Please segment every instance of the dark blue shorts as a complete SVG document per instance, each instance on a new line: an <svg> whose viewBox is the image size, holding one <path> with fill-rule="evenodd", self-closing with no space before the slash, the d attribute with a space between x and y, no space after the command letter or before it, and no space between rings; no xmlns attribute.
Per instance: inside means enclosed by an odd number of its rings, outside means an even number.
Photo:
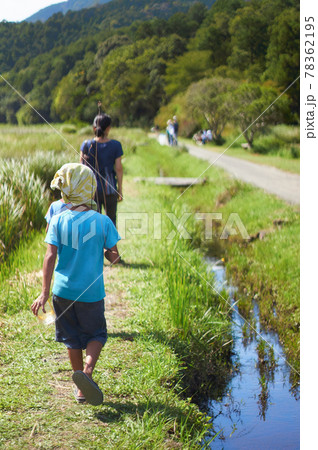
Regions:
<svg viewBox="0 0 318 450"><path fill-rule="evenodd" d="M106 320L104 314L105 308L103 300L87 303L89 302L72 301L57 296L53 293L53 305L56 316L55 328L56 326L56 341L64 343L68 349L85 349L90 341L100 341L104 347L107 340L107 331Z"/></svg>

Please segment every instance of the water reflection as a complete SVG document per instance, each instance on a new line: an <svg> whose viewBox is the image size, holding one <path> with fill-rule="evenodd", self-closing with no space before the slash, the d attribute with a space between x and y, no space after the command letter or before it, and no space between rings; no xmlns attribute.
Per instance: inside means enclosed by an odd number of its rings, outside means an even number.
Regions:
<svg viewBox="0 0 318 450"><path fill-rule="evenodd" d="M213 419L213 432L209 438L216 436L210 446L214 449L279 449L284 448L299 449L299 393L298 384L292 386L293 375L283 356L283 350L276 334L262 329L259 318L259 311L256 302L244 311L244 304L235 303L235 288L227 283L226 272L221 260L217 261L211 258L207 260L210 269L214 273L216 284L216 289L229 297L232 303L234 348L235 355L233 359L234 375L230 382L226 393L222 398L210 399L202 406ZM243 315L247 318L245 322Z"/></svg>

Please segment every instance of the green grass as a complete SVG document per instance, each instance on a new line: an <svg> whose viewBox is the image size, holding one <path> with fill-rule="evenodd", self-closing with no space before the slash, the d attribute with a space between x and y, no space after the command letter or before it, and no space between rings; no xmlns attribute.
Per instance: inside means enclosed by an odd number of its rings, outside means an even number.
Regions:
<svg viewBox="0 0 318 450"><path fill-rule="evenodd" d="M134 193L133 201L124 201L120 206L120 210L118 227L121 234L127 238L119 245L124 251L123 257L132 263L133 267L141 269L145 275L135 285L133 292L136 299L141 298L140 308L144 323L148 324L154 335L162 336L162 329L168 330L173 347L190 369L184 373L184 381L190 395L202 394L210 389L214 381L218 380L221 390L228 375L228 364L231 347L223 349L222 345L230 339L226 302L220 303L219 298L212 289L213 281L208 275L200 254L194 250L189 241L181 239L165 213L173 211L178 218L181 213L171 203L171 188L163 186L136 185L126 181L126 186L128 198ZM120 221L123 213L143 213L144 220L148 220L148 226L139 234L142 225L127 221L125 229ZM154 215L161 212L161 239L155 239L158 230L154 230ZM143 300L150 292L154 299L149 310L147 307L148 302ZM189 231L195 228L195 223L189 223Z"/></svg>
<svg viewBox="0 0 318 450"><path fill-rule="evenodd" d="M274 330L278 333L288 358L292 365L299 371L299 351L300 347L299 336L300 315L299 284L299 254L300 250L299 235L300 220L298 208L290 206L278 199L250 186L234 182L233 189L229 188L218 197L212 197L209 192L210 188L198 187L195 195L187 194L183 196L190 206L196 210L207 211L207 198L215 202L215 209L212 202L212 210L222 214L222 221L215 222L214 241L205 241L201 230L201 247L205 247L207 252L213 252L226 259L226 265L229 273L244 295L243 302L249 301L250 306L253 298L258 300L261 322L264 326ZM231 236L225 240L220 239L228 219L231 213L238 214L248 233L254 240L249 242L241 238L239 231L236 227L237 235ZM260 231L265 231L262 240L256 237ZM275 221L282 221L281 225L275 225Z"/></svg>
<svg viewBox="0 0 318 450"><path fill-rule="evenodd" d="M71 373L64 349L54 342L52 328L40 329L32 317L24 313L15 315L14 319L2 321L1 333L5 344L2 349L0 417L1 429L0 445L9 448L85 448L101 449L106 448L199 448L198 444L208 427L205 416L199 412L197 407L178 395L179 388L175 384L180 364L175 356L164 343L158 342L129 328L120 333L110 331L109 341L101 356L94 376L105 393L105 402L101 407L95 407L78 405L73 399L70 379Z"/></svg>
<svg viewBox="0 0 318 450"><path fill-rule="evenodd" d="M108 299L106 303L106 316L110 315L109 326L109 339L96 368L95 377L105 394L105 403L98 408L77 405L72 397L71 371L64 346L54 342L53 328L40 326L29 310L30 305L42 286L39 274L45 249L43 242L43 232L20 244L19 250L11 254L2 276L1 285L0 300L7 313L1 317L0 335L1 349L0 381L2 396L0 403L1 443L11 448L39 447L52 448L60 447L119 448L200 448L200 441L209 428L208 420L189 399L182 398L183 385L179 381L185 370L181 350L188 350L191 341L186 341L176 350L176 344L179 340L179 333L171 328L169 308L165 298L165 276L158 260L158 242L145 254L143 245L138 236L121 243L121 250L132 267L106 269ZM151 202L151 198L141 200L141 207ZM132 199L132 203L139 203L138 199ZM127 197L126 204L127 209L130 202Z"/></svg>
<svg viewBox="0 0 318 450"><path fill-rule="evenodd" d="M300 234L299 211L270 196L265 195L259 191L245 188L243 197L236 196L227 203L222 210L225 215L232 211L242 211L241 216L243 223L249 224L248 229L251 236L262 230L267 231L263 240L258 239L248 244L229 240L226 246L226 251L228 262L228 267L236 283L240 285L241 289L250 300L256 298L259 304L261 321L265 326L278 332L280 339L283 344L287 356L293 366L299 371L299 356L300 342L299 337L300 315L300 287L299 283L300 271L300 249L299 240ZM280 226L274 225L273 221L282 218L284 222Z"/></svg>
<svg viewBox="0 0 318 450"><path fill-rule="evenodd" d="M227 151L223 154L230 156L235 157L253 162L257 164L272 166L284 171L294 173L300 173L300 163L299 159L292 159L277 155L267 155L256 153L252 153L249 151L239 147L236 148L228 147L231 143L227 144L229 145L217 146L212 144L208 144L204 146L205 149L209 149L216 152L221 153L225 150ZM183 139L181 139L180 142L185 144L189 143L194 145L194 141Z"/></svg>
<svg viewBox="0 0 318 450"><path fill-rule="evenodd" d="M43 217L49 204L49 195L44 189L48 189L56 171L65 163L79 161L79 152L80 144L84 139L93 136L83 136L80 128L78 132L75 125L54 126L62 136L66 136L64 141L51 127L42 125L30 127L10 127L0 126L0 140L2 144L0 152L0 263L1 265L12 249L33 229L39 229L44 223ZM135 151L135 142L123 133L124 135L122 140L126 156ZM138 135L138 131L135 131L134 135ZM58 191L55 196L60 197ZM15 157L9 159L9 155ZM29 148L27 153L25 147Z"/></svg>
<svg viewBox="0 0 318 450"><path fill-rule="evenodd" d="M201 258L204 252L214 251L225 258L228 269L244 293L241 309L249 310L249 303L253 297L258 299L262 324L278 331L290 361L296 368L298 363L299 317L299 216L297 210L272 196L233 180L214 167L207 172L208 182L201 186L194 186L177 199L183 190L134 182L134 176L153 176L161 173L172 176L199 176L208 163L191 158L187 153L161 146L148 138L141 130L114 130L113 136L124 142L125 199L119 206L119 213L145 213L149 223L144 233L140 221L126 221L126 226L119 223L120 233L127 237L118 244L123 257L131 267L116 267L106 272L106 314L109 324L109 339L96 368L96 378L105 393L105 404L96 408L77 405L72 398L70 378L71 372L64 347L55 343L52 328L41 328L29 310L30 305L41 289L41 269L45 246L43 242L44 233L35 231L31 237L21 241L17 250L11 253L1 269L0 310L0 337L1 345L0 388L2 393L0 404L1 445L11 448L54 448L58 447L91 448L200 448L200 440L209 427L207 419L187 397L195 395L198 389L205 395L215 386L214 397L222 396L230 376L228 363L232 345L222 346L231 339L229 334L228 305L211 288L213 281L207 274ZM185 226L193 239L179 239L177 231L165 213L172 213L179 219L186 212L218 212L223 214L223 220L214 222L213 240L204 240L202 221L190 216ZM256 239L248 244L237 235L225 241L218 238L232 212L238 213L250 236L264 229L268 232L263 240ZM161 239L154 227L154 215L161 213ZM273 219L285 219L280 227L273 225Z"/></svg>
<svg viewBox="0 0 318 450"><path fill-rule="evenodd" d="M299 159L295 159L285 158L281 156L277 155L262 155L258 153L251 153L241 148L231 148L224 154L231 156L243 159L253 162L257 164L272 166L283 171L300 174L300 163ZM213 150L220 152L220 148L213 147ZM226 146L223 151L227 148Z"/></svg>
<svg viewBox="0 0 318 450"><path fill-rule="evenodd" d="M250 302L253 297L258 298L262 324L278 332L289 360L295 368L299 368L299 313L300 309L299 292L299 209L288 204L274 196L246 184L231 180L221 171L212 166L204 175L208 182L202 186L194 186L177 200L182 191L178 189L172 190L170 195L174 200L174 209L178 206L179 212L176 217L181 217L183 211L192 211L205 213L218 212L222 214L222 221L214 221L214 240L209 241L205 240L201 222L197 220L197 227L192 232L193 246L200 247L202 251L218 253L220 257L225 256L227 260L227 268L242 291L246 292ZM162 172L168 176L199 176L208 165L202 161L197 160L178 150L153 144L143 151L142 147L130 157L128 173L137 173L143 176L155 176ZM238 214L249 235L252 236L265 229L264 240L257 239L249 243L242 239L239 234L226 240L220 238L229 217L233 213ZM282 225L278 226L274 225L275 220L283 220Z"/></svg>
<svg viewBox="0 0 318 450"><path fill-rule="evenodd" d="M74 136L66 135L65 136L61 133L67 141L64 141L52 128L47 125L43 125L27 127L10 126L2 125L0 127L0 158L16 158L28 156L38 151L52 152L62 152L69 151L69 155L74 152L70 146L74 146L79 149L80 141L79 136L75 142ZM70 141L70 145L66 143Z"/></svg>
<svg viewBox="0 0 318 450"><path fill-rule="evenodd" d="M26 164L21 164L18 170L16 161L11 160L2 162L0 169L0 265L9 253L28 232L33 229L39 229L43 223L43 216L48 204L48 196L41 180L32 173L28 168Z"/></svg>
<svg viewBox="0 0 318 450"><path fill-rule="evenodd" d="M41 328L30 312L30 305L41 289L41 267L45 249L43 232L34 234L28 239L21 240L18 248L10 254L2 268L0 298L1 312L1 354L0 381L3 397L0 407L1 414L2 442L9 447L22 448L26 446L52 448L56 447L123 448L200 448L202 438L210 427L208 419L188 397L204 386L207 390L217 380L218 390L224 389L229 372L228 362L231 347L222 348L223 343L229 341L229 324L223 307L214 293L209 291L195 272L190 273L187 264L173 253L173 249L208 278L200 257L183 241L153 240L153 229L141 237L132 230L127 230L129 238L120 243L121 252L131 265L127 268L114 268L107 272L107 289L110 303L114 299L118 309L110 321L109 340L96 369L96 379L105 393L105 403L98 408L78 406L72 398L70 377L71 373L64 347L54 342L53 331L49 328ZM172 210L170 188L164 187L136 186L127 176L125 201L120 206L122 212L137 211L153 213ZM174 266L174 262L179 263L173 273L180 279L179 286L187 296L187 309L182 305L171 305L171 281L167 275L167 265ZM165 237L172 232L172 225L166 216L162 232ZM187 323L175 321L175 317L187 315ZM136 152L132 151L126 162L136 159ZM110 317L114 310L109 306Z"/></svg>
<svg viewBox="0 0 318 450"><path fill-rule="evenodd" d="M80 147L84 139L92 139L94 136L92 127L87 127L81 128L74 125L59 125L61 124L25 126L0 125L0 158L20 158L29 156L37 152L46 152L63 153L66 157L72 161L79 161L80 157ZM118 134L125 149L129 150L134 148L134 141L138 135L145 135L141 130L136 130L132 133L130 130L113 128L110 137L116 138Z"/></svg>
<svg viewBox="0 0 318 450"><path fill-rule="evenodd" d="M222 146L217 146L212 143L206 144L203 148L212 150L219 153L226 151L226 155L248 160L255 163L265 165L272 166L285 171L293 173L300 173L299 145L300 133L299 127L295 126L277 125L269 129L266 134L262 135L256 136L254 143L253 149L244 149L240 146L246 142L243 136L239 137L241 133L240 129L232 126L227 126L223 134L226 141ZM188 143L194 144L194 141L187 139L181 139L180 142L185 144Z"/></svg>

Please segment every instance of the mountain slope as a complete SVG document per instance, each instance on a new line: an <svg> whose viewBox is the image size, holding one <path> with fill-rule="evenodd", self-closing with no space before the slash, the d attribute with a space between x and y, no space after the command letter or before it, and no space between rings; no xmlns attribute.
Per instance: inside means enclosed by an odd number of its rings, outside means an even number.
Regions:
<svg viewBox="0 0 318 450"><path fill-rule="evenodd" d="M257 0L250 2L243 0L171 0L114 0L95 7L55 14L46 21L12 23L0 21L0 73L4 75L0 82L0 122L28 124L38 123L40 119L17 95L17 91L24 97L48 120L89 122L96 111L97 100L102 99L105 106L118 123L142 126L152 123L158 111L176 95L180 94L180 112L184 105L184 93L190 85L213 75L256 83L256 79L269 81L283 90L296 78L292 69L297 68L299 45L299 11L288 6L296 0ZM293 102L292 112L298 113L299 91L295 83L295 91L289 89L288 94ZM251 23L250 18L254 14L258 19ZM189 122L188 133L193 129L193 123ZM173 115L177 111L173 109L169 115ZM284 59L280 57L283 51Z"/></svg>
<svg viewBox="0 0 318 450"><path fill-rule="evenodd" d="M64 14L69 10L74 11L78 11L82 9L87 8L93 7L110 2L112 0L70 0L54 4L40 10L25 20L28 22L35 22L39 20L43 22L45 21L53 15L60 12Z"/></svg>
<svg viewBox="0 0 318 450"><path fill-rule="evenodd" d="M107 39L117 28L129 26L136 21L144 21L156 18L167 19L177 12L185 12L196 3L196 0L168 0L161 2L157 0L114 0L104 4L100 4L97 8L93 7L76 11L69 11L65 16L61 13L55 14L45 22L38 21L34 23L24 21L19 23L0 22L0 73L7 72L14 67L17 73L29 65L30 60L57 47L66 46L80 39L90 36L96 40L99 33L103 33L103 39ZM209 8L216 0L202 0L201 2ZM71 0L75 2L93 1L91 0Z"/></svg>

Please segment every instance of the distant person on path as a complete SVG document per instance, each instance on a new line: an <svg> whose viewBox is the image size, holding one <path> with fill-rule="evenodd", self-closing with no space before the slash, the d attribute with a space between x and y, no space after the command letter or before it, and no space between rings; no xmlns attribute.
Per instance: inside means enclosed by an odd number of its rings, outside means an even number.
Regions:
<svg viewBox="0 0 318 450"><path fill-rule="evenodd" d="M201 141L203 145L205 145L207 141L207 130L203 130L201 136Z"/></svg>
<svg viewBox="0 0 318 450"><path fill-rule="evenodd" d="M168 143L171 147L173 145L175 137L174 130L173 122L170 118L167 122L167 126L166 131L167 133Z"/></svg>
<svg viewBox="0 0 318 450"><path fill-rule="evenodd" d="M68 350L68 354L72 368L74 372L72 377L76 387L74 394L77 401L81 403L85 401L93 405L101 404L103 400L103 394L92 378L93 371L101 351L107 340L107 331L104 313L104 301L105 293L103 275L103 263L104 255L113 264L117 263L119 256L115 246L120 238L115 227L109 218L96 212L97 206L93 198L96 190L97 184L93 171L83 164L64 164L56 174L51 183L52 188L61 190L63 201L72 207L52 217L46 237L47 249L43 265L43 274L42 291L40 295L33 303L31 309L36 316L40 308L45 312L45 305L50 295L50 287L54 271L53 298L53 305L56 316L56 341L64 343ZM83 352L86 348L85 365L83 361ZM55 262L58 257L57 265L54 272Z"/></svg>
<svg viewBox="0 0 318 450"><path fill-rule="evenodd" d="M121 144L119 141L107 138L111 127L111 116L101 113L96 116L93 123L93 128L95 135L94 139L83 142L81 148L81 155L80 162L88 166L94 171L97 181L97 189L95 199L100 213L103 205L107 215L108 215L116 227L116 222L117 202L122 201L123 169L121 159L123 152Z"/></svg>
<svg viewBox="0 0 318 450"><path fill-rule="evenodd" d="M178 137L179 125L177 120L177 116L173 116L173 120L174 134L174 145L178 146Z"/></svg>

